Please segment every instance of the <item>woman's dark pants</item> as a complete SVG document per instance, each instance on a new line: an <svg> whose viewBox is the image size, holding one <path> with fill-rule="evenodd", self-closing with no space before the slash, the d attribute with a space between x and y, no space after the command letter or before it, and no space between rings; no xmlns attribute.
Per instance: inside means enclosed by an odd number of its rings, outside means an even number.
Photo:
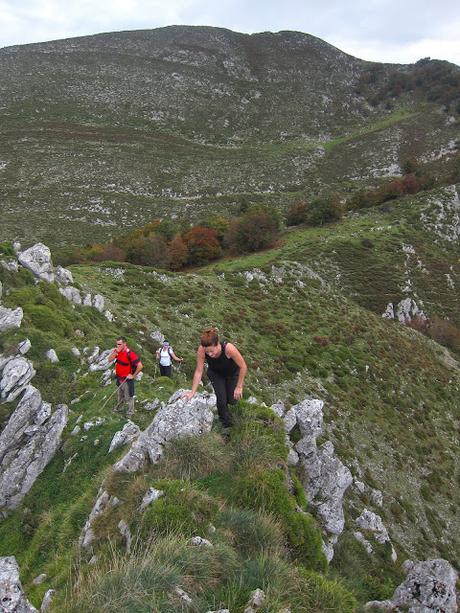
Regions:
<svg viewBox="0 0 460 613"><path fill-rule="evenodd" d="M160 364L160 375L163 376L171 377L171 365L167 366L164 366Z"/></svg>
<svg viewBox="0 0 460 613"><path fill-rule="evenodd" d="M215 392L217 399L216 405L217 403L218 414L222 424L225 427L230 427L232 424L232 416L227 405L230 404L234 405L237 401L235 400L233 395L238 380L239 372L229 376L224 376L209 369L207 373Z"/></svg>

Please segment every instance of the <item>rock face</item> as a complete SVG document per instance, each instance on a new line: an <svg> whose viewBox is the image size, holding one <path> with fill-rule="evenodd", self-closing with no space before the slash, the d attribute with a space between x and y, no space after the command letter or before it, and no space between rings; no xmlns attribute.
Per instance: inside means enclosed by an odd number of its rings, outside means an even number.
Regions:
<svg viewBox="0 0 460 613"><path fill-rule="evenodd" d="M18 254L18 259L19 263L26 268L31 271L34 276L40 279L51 283L54 282L55 278L54 270L52 262L50 249L45 245L41 243L37 243L28 249Z"/></svg>
<svg viewBox="0 0 460 613"><path fill-rule="evenodd" d="M55 276L56 282L60 284L65 286L73 284L73 277L71 271L59 265L55 268Z"/></svg>
<svg viewBox="0 0 460 613"><path fill-rule="evenodd" d="M125 425L122 430L115 433L111 442L109 449L109 453L121 446L122 446L128 443L132 443L140 434L140 430L138 426L132 421L128 421Z"/></svg>
<svg viewBox="0 0 460 613"><path fill-rule="evenodd" d="M29 385L0 436L0 506L6 516L6 511L16 508L46 466L54 455L60 443L62 432L67 422L68 416L67 406L59 404L52 414L51 405L42 401L40 392L34 386Z"/></svg>
<svg viewBox="0 0 460 613"><path fill-rule="evenodd" d="M115 464L114 469L120 472L134 472L140 469L147 459L154 463L158 462L162 454L165 443L181 437L204 434L211 430L213 419L213 413L212 409L215 405L215 396L207 393L197 394L190 401L186 402L180 399L185 390L179 390L170 399L167 405L160 409L147 429L141 433L128 452L120 461Z"/></svg>
<svg viewBox="0 0 460 613"><path fill-rule="evenodd" d="M88 550L91 548L92 544L95 539L95 535L92 526L93 521L110 506L114 507L119 504L119 500L115 497L108 494L104 489L99 490L97 499L83 529L82 534L79 540L79 544L83 549Z"/></svg>
<svg viewBox="0 0 460 613"><path fill-rule="evenodd" d="M22 357L14 357L3 361L0 367L0 402L11 402L23 391L35 374L32 362L21 356Z"/></svg>
<svg viewBox="0 0 460 613"><path fill-rule="evenodd" d="M292 443L288 442L290 447L290 463L294 464L299 462L304 471L304 486L311 504L322 521L324 528L331 536L331 543L334 544L344 528L345 521L342 505L344 493L353 481L350 470L335 456L332 442L325 442L318 450L316 442L317 437L322 433L323 415L323 401L315 399L307 399L293 407L283 415L286 432L290 433L296 425L300 428L301 438L292 448ZM331 546L326 548L325 552L330 562L333 555L333 550ZM282 407L278 404L273 409L278 415L282 411Z"/></svg>
<svg viewBox="0 0 460 613"><path fill-rule="evenodd" d="M406 610L410 613L453 613L457 612L456 593L456 583L458 576L455 570L446 560L439 559L418 562L406 561L403 566L408 575L403 584L397 587L391 600L369 602L365 605L366 610L377 609L392 611Z"/></svg>
<svg viewBox="0 0 460 613"><path fill-rule="evenodd" d="M7 308L0 305L0 333L15 328L19 328L21 324L23 316L23 310L19 307L13 310Z"/></svg>
<svg viewBox="0 0 460 613"><path fill-rule="evenodd" d="M23 590L19 577L19 567L14 557L0 557L0 611L3 613L30 613L37 612L37 609L30 604Z"/></svg>

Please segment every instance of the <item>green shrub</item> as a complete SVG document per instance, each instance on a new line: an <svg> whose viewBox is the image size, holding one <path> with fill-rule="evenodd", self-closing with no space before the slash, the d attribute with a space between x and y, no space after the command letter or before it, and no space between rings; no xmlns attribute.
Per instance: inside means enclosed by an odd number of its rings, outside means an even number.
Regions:
<svg viewBox="0 0 460 613"><path fill-rule="evenodd" d="M165 495L150 505L144 514L141 526L141 535L145 538L153 533L163 535L174 532L189 537L195 535L206 536L210 524L215 520L218 510L217 501L202 491L194 489L184 481L165 481L155 482L155 488L165 491Z"/></svg>

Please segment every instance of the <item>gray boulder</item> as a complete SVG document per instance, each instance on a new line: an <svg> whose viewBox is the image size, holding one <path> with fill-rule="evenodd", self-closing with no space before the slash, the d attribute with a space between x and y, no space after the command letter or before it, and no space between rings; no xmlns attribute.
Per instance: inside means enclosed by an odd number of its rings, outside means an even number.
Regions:
<svg viewBox="0 0 460 613"><path fill-rule="evenodd" d="M40 613L45 613L49 608L53 599L55 594L55 590L53 589L49 589L44 595L40 609Z"/></svg>
<svg viewBox="0 0 460 613"><path fill-rule="evenodd" d="M29 351L31 347L31 343L29 339L28 338L23 341L22 341L18 344L17 349L19 354L24 355Z"/></svg>
<svg viewBox="0 0 460 613"><path fill-rule="evenodd" d="M37 389L29 385L4 429L0 435L0 506L6 516L5 510L11 510L17 507L56 452L61 440L61 436L68 419L68 411L66 405L59 405L53 414L50 404L42 402L41 394Z"/></svg>
<svg viewBox="0 0 460 613"><path fill-rule="evenodd" d="M164 495L164 492L151 487L147 491L143 498L142 502L139 508L141 512L145 511L148 506L153 502L160 498L160 497Z"/></svg>
<svg viewBox="0 0 460 613"><path fill-rule="evenodd" d="M0 611L3 613L36 613L37 609L30 604L23 590L19 576L19 567L16 560L12 555L8 557L0 557Z"/></svg>
<svg viewBox="0 0 460 613"><path fill-rule="evenodd" d="M59 290L61 294L71 302L76 305L82 305L82 299L80 291L76 288L72 286L67 286L65 287L60 287Z"/></svg>
<svg viewBox="0 0 460 613"><path fill-rule="evenodd" d="M366 603L365 610L377 609L391 611L398 611L403 610L409 613L453 613L457 612L456 591L456 584L458 576L451 564L442 558L418 562L406 561L402 567L407 573L406 579L394 592L392 599L384 601L373 601Z"/></svg>
<svg viewBox="0 0 460 613"><path fill-rule="evenodd" d="M114 450L128 443L131 443L140 435L141 431L139 427L132 421L128 421L125 425L121 431L116 432L111 441L108 453L110 453Z"/></svg>
<svg viewBox="0 0 460 613"><path fill-rule="evenodd" d="M323 401L316 399L307 399L288 410L284 417L285 428L288 433L298 424L302 438L294 446L304 473L304 486L311 504L321 519L325 529L332 538L338 536L344 530L343 495L353 480L350 470L335 456L334 448L331 442L325 442L318 450L316 442L317 437L322 433L323 425ZM327 546L328 558L332 559L332 547ZM333 538L329 543L333 543L337 540Z"/></svg>
<svg viewBox="0 0 460 613"><path fill-rule="evenodd" d="M18 272L19 267L18 266L18 262L14 259L2 259L1 261L0 259L0 263L2 267L10 272Z"/></svg>
<svg viewBox="0 0 460 613"><path fill-rule="evenodd" d="M16 398L25 388L36 373L31 362L23 357L13 357L2 364L0 375L0 402L10 402Z"/></svg>
<svg viewBox="0 0 460 613"><path fill-rule="evenodd" d="M55 276L56 282L62 285L67 286L73 284L73 277L71 271L59 265L55 268Z"/></svg>
<svg viewBox="0 0 460 613"><path fill-rule="evenodd" d="M181 397L185 390L178 390L169 400L167 405L159 409L152 422L140 435L123 458L115 464L114 469L120 472L134 472L139 471L147 460L154 464L161 458L165 444L175 439L187 436L195 436L210 432L213 421L213 409L215 405L215 396L207 393L196 394L190 401L184 401Z"/></svg>
<svg viewBox="0 0 460 613"><path fill-rule="evenodd" d="M23 311L21 307L19 307L13 310L0 305L0 333L15 328L20 328L23 317Z"/></svg>
<svg viewBox="0 0 460 613"><path fill-rule="evenodd" d="M51 348L46 352L46 357L50 362L54 363L58 363L59 361L59 359L55 350Z"/></svg>
<svg viewBox="0 0 460 613"><path fill-rule="evenodd" d="M97 294L93 297L92 302L92 306L98 310L99 312L103 313L105 308L105 300L103 296L99 294Z"/></svg>
<svg viewBox="0 0 460 613"><path fill-rule="evenodd" d="M31 271L33 275L41 280L44 280L51 283L54 282L55 278L54 270L51 258L51 253L48 247L42 243L38 243L23 252L19 253L18 258L19 263L26 268Z"/></svg>

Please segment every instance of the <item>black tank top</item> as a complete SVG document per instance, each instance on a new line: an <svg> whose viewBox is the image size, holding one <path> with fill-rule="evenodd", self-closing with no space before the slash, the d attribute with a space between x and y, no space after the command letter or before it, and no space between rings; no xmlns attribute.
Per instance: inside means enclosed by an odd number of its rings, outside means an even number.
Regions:
<svg viewBox="0 0 460 613"><path fill-rule="evenodd" d="M208 370L215 372L224 376L229 376L238 372L239 368L235 361L231 358L228 358L225 353L225 348L228 342L224 341L222 344L222 350L220 356L216 358L213 358L205 354L205 358L208 365Z"/></svg>

